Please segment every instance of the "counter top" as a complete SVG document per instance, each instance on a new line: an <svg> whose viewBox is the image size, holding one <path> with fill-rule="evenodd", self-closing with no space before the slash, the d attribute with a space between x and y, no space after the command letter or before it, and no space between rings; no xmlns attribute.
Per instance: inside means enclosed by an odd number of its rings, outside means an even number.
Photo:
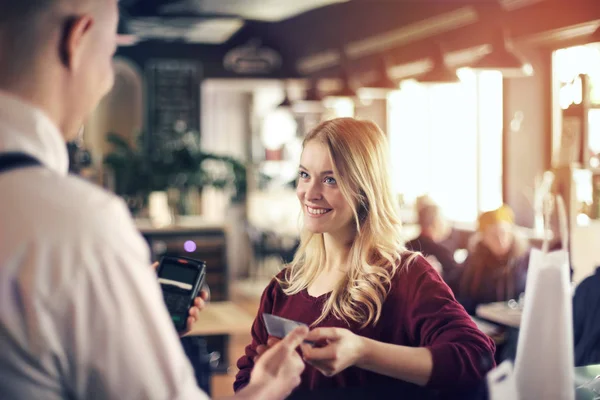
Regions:
<svg viewBox="0 0 600 400"><path fill-rule="evenodd" d="M181 216L175 224L162 226L157 226L152 223L150 219L144 219L138 218L134 220L137 228L144 234L149 234L172 233L208 230L222 230L226 228L225 222L221 221L207 219L203 217L193 216Z"/></svg>

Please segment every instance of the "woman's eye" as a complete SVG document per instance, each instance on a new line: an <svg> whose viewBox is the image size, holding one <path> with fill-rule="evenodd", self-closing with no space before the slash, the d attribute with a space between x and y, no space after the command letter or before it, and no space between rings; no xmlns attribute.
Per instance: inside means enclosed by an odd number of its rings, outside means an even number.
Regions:
<svg viewBox="0 0 600 400"><path fill-rule="evenodd" d="M324 181L325 183L330 184L335 184L336 182L336 180L332 177L326 177Z"/></svg>
<svg viewBox="0 0 600 400"><path fill-rule="evenodd" d="M304 179L308 178L308 174L307 173L303 171L299 171L298 177L299 175L299 177Z"/></svg>

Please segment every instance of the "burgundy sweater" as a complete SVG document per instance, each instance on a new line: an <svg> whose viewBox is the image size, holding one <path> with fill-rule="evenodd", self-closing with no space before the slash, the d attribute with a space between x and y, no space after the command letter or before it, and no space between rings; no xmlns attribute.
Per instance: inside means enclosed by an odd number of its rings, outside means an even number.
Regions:
<svg viewBox="0 0 600 400"><path fill-rule="evenodd" d="M329 388L358 386L365 387L389 387L397 398L422 398L429 392L452 394L472 389L481 384L486 372L494 366L494 343L480 331L463 308L455 299L452 292L426 260L420 256L407 267L400 270L393 278L390 292L384 303L380 320L375 326L370 325L363 329L356 323L348 324L330 315L315 327L337 327L346 328L359 335L383 342L415 347L426 347L431 351L433 359L433 371L425 389L385 376L352 366L332 377L326 377L307 363L301 379L300 390L312 390ZM309 295L306 290L291 296L286 296L274 278L263 293L258 313L251 330L252 342L245 348L245 354L236 362L239 369L233 388L236 392L248 384L257 346L266 343L268 336L261 315L265 312L305 323L310 326L319 316L329 293L316 298ZM283 277L285 270L277 276Z"/></svg>

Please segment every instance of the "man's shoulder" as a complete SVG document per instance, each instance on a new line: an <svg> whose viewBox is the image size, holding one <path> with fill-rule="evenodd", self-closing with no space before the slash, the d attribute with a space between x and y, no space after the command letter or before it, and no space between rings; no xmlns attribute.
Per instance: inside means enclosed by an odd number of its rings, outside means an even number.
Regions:
<svg viewBox="0 0 600 400"><path fill-rule="evenodd" d="M8 220L15 219L14 223L20 223L21 229L25 234L29 231L34 231L49 238L54 237L60 238L64 242L71 240L78 242L86 237L99 235L110 236L113 231L121 229L123 225L132 225L130 214L123 200L99 186L76 176L60 176L48 170L41 170L36 173L32 170L32 175L20 182L10 185L6 205L0 210L0 214Z"/></svg>
<svg viewBox="0 0 600 400"><path fill-rule="evenodd" d="M114 220L120 220L131 217L122 199L114 194L95 184L76 176L68 176L61 179L57 179L55 183L54 190L48 192L48 206L51 206L54 211L63 216L76 225L84 224L89 228L93 228L99 225L105 230L108 224ZM42 203L39 207L45 207L46 205Z"/></svg>

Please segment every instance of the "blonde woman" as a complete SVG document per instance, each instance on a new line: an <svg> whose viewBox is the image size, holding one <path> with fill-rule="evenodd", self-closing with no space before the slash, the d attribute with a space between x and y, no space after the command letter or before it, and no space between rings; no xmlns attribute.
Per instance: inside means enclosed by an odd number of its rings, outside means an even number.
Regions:
<svg viewBox="0 0 600 400"><path fill-rule="evenodd" d="M395 398L421 397L430 391L457 392L478 386L485 374L493 365L494 345L476 326L434 269L417 253L408 252L403 245L388 175L388 150L386 136L374 123L350 118L340 118L320 123L304 140L296 192L303 209L304 225L300 245L291 264L274 278L262 295L259 311L252 328L252 342L238 362L239 372L233 387L236 391L247 385L256 357L277 340L268 337L261 314L265 312L302 322L312 327L307 339L317 346L303 345L301 349L306 365L300 388L311 390L323 388L359 386L392 388Z"/></svg>

